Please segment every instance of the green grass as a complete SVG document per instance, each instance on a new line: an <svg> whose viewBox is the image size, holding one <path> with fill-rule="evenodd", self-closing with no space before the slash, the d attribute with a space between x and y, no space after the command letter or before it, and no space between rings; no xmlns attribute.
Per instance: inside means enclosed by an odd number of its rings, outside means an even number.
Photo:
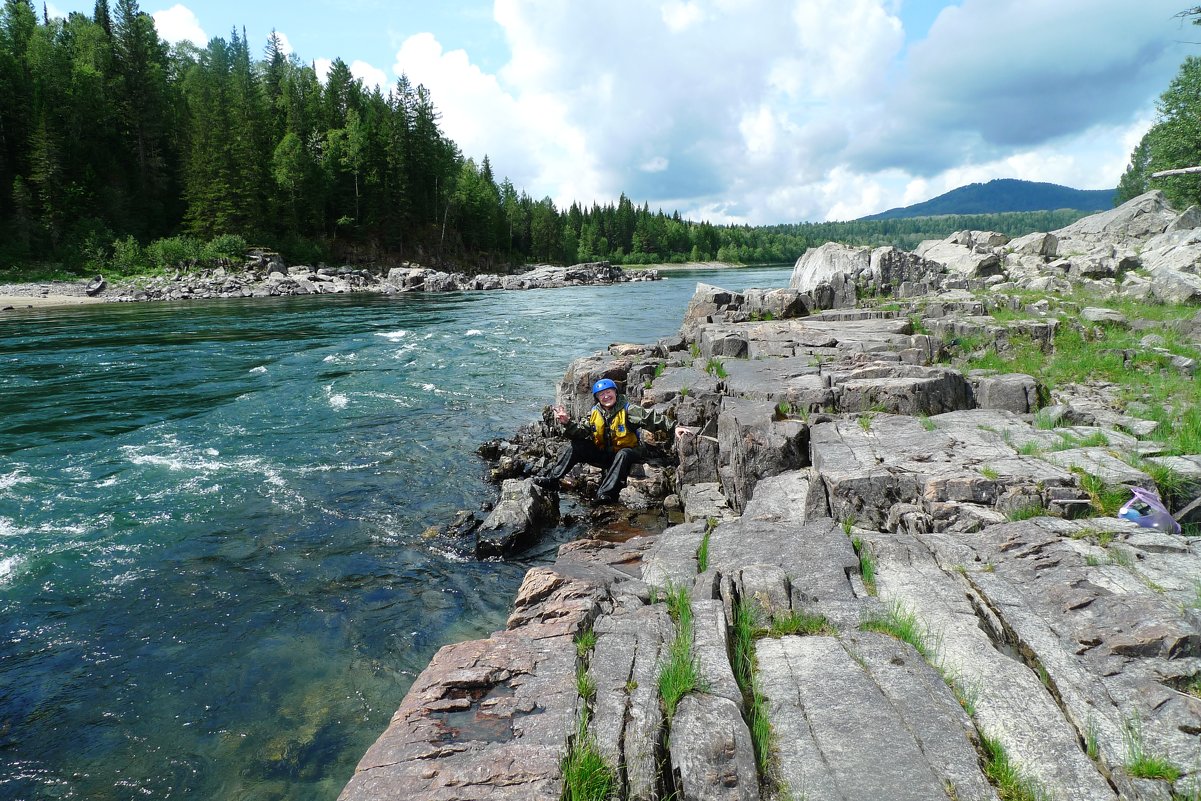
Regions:
<svg viewBox="0 0 1201 801"><path fill-rule="evenodd" d="M582 666L577 670L576 679L576 687L578 696L586 702L591 703L596 694L596 684L586 667Z"/></svg>
<svg viewBox="0 0 1201 801"><path fill-rule="evenodd" d="M586 733L585 727L581 726L576 738L561 765L564 786L562 798L566 801L606 801L612 797L617 788L616 772L608 765L600 754L594 739Z"/></svg>
<svg viewBox="0 0 1201 801"><path fill-rule="evenodd" d="M596 685L585 665L579 665L576 676L576 690L582 701L576 723L576 732L561 763L564 784L562 798L566 801L606 801L612 797L617 788L617 774L614 768L606 763L600 753L594 738L588 731L591 705L596 695ZM580 640L588 630L576 638L577 652L580 653Z"/></svg>
<svg viewBox="0 0 1201 801"><path fill-rule="evenodd" d="M1131 776L1148 779L1159 779L1171 782L1176 781L1182 774L1181 768L1165 758L1148 753L1145 747L1140 720L1137 716L1123 721L1123 738L1127 747L1126 770Z"/></svg>
<svg viewBox="0 0 1201 801"><path fill-rule="evenodd" d="M710 540L713 529L713 525L709 525L705 532L702 541L697 550L697 565L698 573L703 573L707 571L709 566L709 556Z"/></svg>
<svg viewBox="0 0 1201 801"><path fill-rule="evenodd" d="M861 429L866 432L871 430L873 415L869 414L862 414L858 417L857 421Z"/></svg>
<svg viewBox="0 0 1201 801"><path fill-rule="evenodd" d="M1049 801L1049 795L1035 781L1024 775L1017 765L1013 763L1000 742L982 734L981 741L985 759L985 774L996 788L1001 801Z"/></svg>
<svg viewBox="0 0 1201 801"><path fill-rule="evenodd" d="M1088 494L1095 513L1101 516L1108 517L1116 516L1118 512L1131 495L1128 487L1109 485L1102 479L1079 468L1071 468L1071 472L1077 475L1078 482L1082 490Z"/></svg>
<svg viewBox="0 0 1201 801"><path fill-rule="evenodd" d="M1090 716L1087 722L1085 735L1086 753L1094 762L1099 760L1100 754L1100 735L1098 726L1095 720Z"/></svg>
<svg viewBox="0 0 1201 801"><path fill-rule="evenodd" d="M869 545L860 538L854 537L852 541L852 546L858 557L861 574L865 587L870 595L877 595L876 574L876 565Z"/></svg>
<svg viewBox="0 0 1201 801"><path fill-rule="evenodd" d="M937 429L937 425L931 420L929 416L923 413L918 416L919 421L925 431L931 432Z"/></svg>
<svg viewBox="0 0 1201 801"><path fill-rule="evenodd" d="M728 377L728 373L724 367L722 361L714 357L710 357L706 365L705 371L720 379L724 379Z"/></svg>
<svg viewBox="0 0 1201 801"><path fill-rule="evenodd" d="M1029 440L1016 450L1020 455L1027 456L1040 456L1043 452L1042 446L1035 440Z"/></svg>
<svg viewBox="0 0 1201 801"><path fill-rule="evenodd" d="M759 628L754 609L751 603L740 601L734 606L734 627L732 647L732 665L736 681L746 701L748 723L752 736L752 743L760 779L769 782L772 774L772 761L775 750L774 736L767 713L766 702L755 681L755 669L754 642L756 632Z"/></svg>
<svg viewBox="0 0 1201 801"><path fill-rule="evenodd" d="M766 635L773 638L790 635L806 636L811 635L832 635L836 633L836 629L823 614L812 614L793 610L785 614L775 616L767 630Z"/></svg>
<svg viewBox="0 0 1201 801"><path fill-rule="evenodd" d="M1046 511L1040 502L1035 501L1015 507L1005 514L1008 521L1014 522L1025 520L1045 515Z"/></svg>
<svg viewBox="0 0 1201 801"><path fill-rule="evenodd" d="M589 628L578 633L575 638L575 643L578 657L583 658L595 647L597 640L596 632Z"/></svg>
<svg viewBox="0 0 1201 801"><path fill-rule="evenodd" d="M898 602L894 602L883 612L870 615L861 622L860 630L877 632L886 634L911 645L930 663L934 664L936 657L936 650L915 613L906 609Z"/></svg>
<svg viewBox="0 0 1201 801"><path fill-rule="evenodd" d="M1040 409L1035 412L1033 420L1034 428L1038 430L1054 430L1057 426L1057 418L1045 409Z"/></svg>
<svg viewBox="0 0 1201 801"><path fill-rule="evenodd" d="M691 604L686 588L669 587L666 592L666 601L669 614L675 623L676 635L669 647L667 658L660 668L658 686L667 719L671 719L680 700L688 693L702 688L703 684L692 652L693 638L693 618Z"/></svg>
<svg viewBox="0 0 1201 801"><path fill-rule="evenodd" d="M694 342L689 344L689 350L690 356L694 359L701 357L701 351L698 343Z"/></svg>
<svg viewBox="0 0 1201 801"><path fill-rule="evenodd" d="M994 481L999 478L999 474L996 469L987 466L980 469L981 475L987 479Z"/></svg>
<svg viewBox="0 0 1201 801"><path fill-rule="evenodd" d="M1155 411L1149 417L1162 424L1154 436L1164 443L1169 454L1184 455L1201 452L1201 384L1170 365L1169 357L1140 345L1139 340L1148 333L1109 326L1082 326L1071 311L1063 311L1057 326L1052 353L1044 353L1021 334L1011 337L1006 347L986 349L986 335L967 335L946 343L951 354L976 354L965 366L1031 374L1049 391L1065 385L1099 381L1115 384L1124 402L1138 401ZM1073 303L1117 307L1131 319L1169 321L1191 315L1191 308L1088 297L1082 294L1073 298ZM1165 340L1165 349L1175 354L1201 360L1201 351L1194 344L1182 342L1178 334L1168 327L1158 332ZM1034 426L1042 430L1056 427L1048 414L1040 411L1035 417Z"/></svg>

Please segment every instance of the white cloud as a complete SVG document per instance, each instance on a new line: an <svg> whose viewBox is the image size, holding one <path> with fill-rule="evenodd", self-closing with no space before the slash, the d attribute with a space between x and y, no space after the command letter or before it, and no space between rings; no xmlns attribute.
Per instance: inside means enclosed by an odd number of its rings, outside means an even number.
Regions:
<svg viewBox="0 0 1201 801"><path fill-rule="evenodd" d="M280 51L285 55L290 55L295 51L287 35L280 31L275 31L275 34L279 42Z"/></svg>
<svg viewBox="0 0 1201 801"><path fill-rule="evenodd" d="M461 50L446 51L432 34L413 35L400 46L394 70L429 88L448 136L477 161L488 153L495 171L536 197L550 194L557 204L613 202L621 192L640 203L720 222L771 222L851 218L926 199L966 182L1017 177L1091 188L1114 186L1183 52L1172 44L1179 36L1175 0L1061 0L963 0L920 26L920 40L906 40L899 0L614 0L603 6L542 0L494 0L493 15L511 51L508 63L495 74L484 72Z"/></svg>
<svg viewBox="0 0 1201 801"><path fill-rule="evenodd" d="M379 87L382 92L386 93L392 82L385 71L361 60L354 60L348 65L352 75L361 80L365 88L369 90L374 87Z"/></svg>
<svg viewBox="0 0 1201 801"><path fill-rule="evenodd" d="M671 2L664 3L661 9L662 18L668 29L674 33L681 31L701 21L705 15L698 2L681 2L677 0L671 0Z"/></svg>
<svg viewBox="0 0 1201 801"><path fill-rule="evenodd" d="M203 48L207 46L209 38L200 25L199 21L194 12L182 4L177 4L168 9L155 12L151 15L154 21L156 29L160 37L173 44L182 41L190 41L198 47Z"/></svg>

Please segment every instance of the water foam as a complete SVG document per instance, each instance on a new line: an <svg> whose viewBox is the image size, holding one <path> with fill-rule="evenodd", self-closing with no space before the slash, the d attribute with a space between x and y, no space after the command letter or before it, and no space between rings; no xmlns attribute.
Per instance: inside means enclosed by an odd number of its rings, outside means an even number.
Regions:
<svg viewBox="0 0 1201 801"><path fill-rule="evenodd" d="M4 474L0 474L0 490L5 490L19 485L34 482L33 478L23 474L22 469L19 468L10 473Z"/></svg>
<svg viewBox="0 0 1201 801"><path fill-rule="evenodd" d="M393 332L386 332L376 333L376 336L384 338L391 342L398 342L408 336L409 332L404 330L401 330Z"/></svg>
<svg viewBox="0 0 1201 801"><path fill-rule="evenodd" d="M261 365L250 369L249 372L252 374L262 374L267 372L267 366Z"/></svg>
<svg viewBox="0 0 1201 801"><path fill-rule="evenodd" d="M16 570L20 563L19 557L10 557L0 558L0 584L6 583Z"/></svg>

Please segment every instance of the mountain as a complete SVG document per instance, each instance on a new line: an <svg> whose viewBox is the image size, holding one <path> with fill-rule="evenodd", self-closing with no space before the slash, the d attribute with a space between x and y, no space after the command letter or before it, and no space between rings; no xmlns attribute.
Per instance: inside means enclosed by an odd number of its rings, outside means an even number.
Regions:
<svg viewBox="0 0 1201 801"><path fill-rule="evenodd" d="M957 214L978 214L1069 209L1085 211L1103 211L1114 207L1115 190L1079 190L1057 184L1010 179L995 179L985 183L973 183L953 190L924 202L901 208L896 208L861 218L866 221Z"/></svg>

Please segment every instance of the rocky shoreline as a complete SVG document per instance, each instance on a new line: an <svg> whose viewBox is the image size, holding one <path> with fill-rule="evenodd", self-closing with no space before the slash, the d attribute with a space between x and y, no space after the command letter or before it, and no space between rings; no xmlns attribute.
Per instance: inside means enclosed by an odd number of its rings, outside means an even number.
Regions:
<svg viewBox="0 0 1201 801"><path fill-rule="evenodd" d="M1045 386L1031 374L962 368L969 356L1035 351L1053 355L1064 330L1150 378L1191 378L1201 340L1201 312L1158 322L1091 305L1084 294L1194 305L1201 299L1201 213L1175 213L1153 193L1064 229L1011 242L988 232L967 232L910 253L825 246L799 259L789 288L735 293L700 284L676 338L643 345L621 345L574 362L557 388L556 402L581 411L596 377L614 377L634 400L671 414L693 433L676 441L668 463L636 473L620 499L629 508L674 507L678 522L658 534L628 538L592 536L563 545L554 564L528 571L504 632L439 650L344 789L341 799L554 799L576 796L584 772L621 799L1195 799L1201 787L1201 537L1189 536L1200 521L1201 453L1169 453L1153 410L1105 380ZM502 488L503 518L456 530L483 557L518 547L554 521L555 502L529 480L556 448L548 419L487 450ZM1158 486L1187 533L1145 528L1100 511L1105 497ZM1114 352L1103 344L1116 331L1139 334L1138 351ZM499 529L516 537L480 550Z"/></svg>
<svg viewBox="0 0 1201 801"><path fill-rule="evenodd" d="M167 301L362 293L390 295L415 292L521 290L658 280L662 277L657 269L627 270L607 262L582 263L570 266L538 265L516 274L488 274L469 276L463 273L448 273L411 264L389 269L387 274L363 268L285 265L274 252L254 251L242 265L231 265L191 272L178 272L171 276L147 277L105 285L97 292L88 292L89 280L0 285L0 311L48 305L70 305L76 303Z"/></svg>

